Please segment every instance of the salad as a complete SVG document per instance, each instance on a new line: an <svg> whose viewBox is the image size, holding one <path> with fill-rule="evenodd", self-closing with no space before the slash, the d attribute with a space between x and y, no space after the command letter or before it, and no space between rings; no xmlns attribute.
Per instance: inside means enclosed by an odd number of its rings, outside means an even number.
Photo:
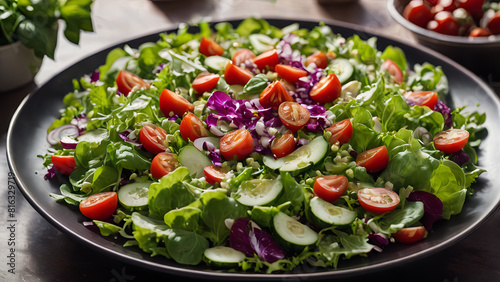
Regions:
<svg viewBox="0 0 500 282"><path fill-rule="evenodd" d="M74 206L88 219L82 223L106 236L125 241L127 246L186 265L207 264L215 268L271 273L289 271L302 264L335 269L341 260L357 256L374 256L395 244L411 244L431 236L434 223L460 213L467 197L474 195L472 185L484 170L477 167L477 152L485 115L464 107L451 109L447 106L448 82L441 68L425 62L410 67L402 50L394 45L378 51L376 38L363 39L356 35L346 38L322 23L309 30L294 24L279 29L262 19L248 18L236 26L223 21L212 26L204 22L193 26L183 25L175 32L161 34L157 42L144 43L136 49L129 46L112 50L97 71L73 81L74 91L64 97L65 107L46 132L51 149L41 157L48 170L46 180L63 175L59 193L49 194L56 200Z"/></svg>

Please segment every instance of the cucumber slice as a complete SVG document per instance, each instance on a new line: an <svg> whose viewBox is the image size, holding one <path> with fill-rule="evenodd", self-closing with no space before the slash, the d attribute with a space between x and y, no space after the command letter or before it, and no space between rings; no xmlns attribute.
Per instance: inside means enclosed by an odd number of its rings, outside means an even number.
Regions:
<svg viewBox="0 0 500 282"><path fill-rule="evenodd" d="M204 62L206 67L208 71L212 72L216 72L218 73L223 72L227 64L230 60L227 58L220 56L210 56L206 58Z"/></svg>
<svg viewBox="0 0 500 282"><path fill-rule="evenodd" d="M277 235L278 243L280 243L286 248L293 251L297 252L301 252L305 248L309 246L313 246L319 238L318 234L310 228L282 212L278 212L273 218L272 223L273 232Z"/></svg>
<svg viewBox="0 0 500 282"><path fill-rule="evenodd" d="M205 249L204 254L204 259L209 265L222 268L229 268L238 267L239 262L241 262L246 258L245 254L230 247L224 246L217 246Z"/></svg>
<svg viewBox="0 0 500 282"><path fill-rule="evenodd" d="M188 168L192 176L194 174L196 178L200 178L204 176L204 168L212 164L211 160L206 155L191 144L182 148L179 153L178 156L179 163L183 166Z"/></svg>
<svg viewBox="0 0 500 282"><path fill-rule="evenodd" d="M321 228L326 228L332 226L343 226L351 224L357 216L356 212L337 206L318 197L315 197L310 200L309 206L310 205L309 213L311 222Z"/></svg>
<svg viewBox="0 0 500 282"><path fill-rule="evenodd" d="M252 34L250 35L249 36L249 40L254 49L255 49L256 53L261 53L274 49L274 45L276 44L278 40L270 37L264 34Z"/></svg>
<svg viewBox="0 0 500 282"><path fill-rule="evenodd" d="M281 177L279 175L276 180L266 179L255 179L244 181L236 193L236 200L240 203L246 206L263 206L269 204L275 200L279 196L283 190L283 185L281 181Z"/></svg>
<svg viewBox="0 0 500 282"><path fill-rule="evenodd" d="M148 195L149 187L152 182L150 181L146 181L144 182L138 182L127 184L123 186L118 190L117 194L119 202L122 206L128 210L146 210L148 207Z"/></svg>
<svg viewBox="0 0 500 282"><path fill-rule="evenodd" d="M330 66L330 70L337 75L338 78L341 84L343 84L349 80L353 75L354 71L354 67L353 66L349 61L348 59L341 58L337 58L332 61L332 62Z"/></svg>
<svg viewBox="0 0 500 282"><path fill-rule="evenodd" d="M327 141L322 136L318 136L307 144L299 148L293 152L286 156L275 160L272 156L263 156L263 163L268 167L272 169L278 169L281 171L292 171L301 170L308 167L312 164L316 164L326 155L329 145Z"/></svg>

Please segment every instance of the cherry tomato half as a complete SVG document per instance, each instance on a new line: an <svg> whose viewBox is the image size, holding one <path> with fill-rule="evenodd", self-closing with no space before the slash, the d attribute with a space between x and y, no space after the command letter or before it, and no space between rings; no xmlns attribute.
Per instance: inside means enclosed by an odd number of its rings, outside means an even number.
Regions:
<svg viewBox="0 0 500 282"><path fill-rule="evenodd" d="M295 102L286 101L281 103L278 110L279 117L285 127L293 132L297 131L307 124L310 118L310 114L308 109L301 105Z"/></svg>
<svg viewBox="0 0 500 282"><path fill-rule="evenodd" d="M500 11L497 11L490 20L487 25L488 28L491 32L492 33L497 35L500 34Z"/></svg>
<svg viewBox="0 0 500 282"><path fill-rule="evenodd" d="M415 242L419 241L427 236L427 232L424 226L418 226L416 227L412 227L402 228L392 235L396 240L397 242L407 244L415 243Z"/></svg>
<svg viewBox="0 0 500 282"><path fill-rule="evenodd" d="M219 145L220 151L223 157L227 160L232 160L235 158L240 160L245 158L253 152L254 148L254 142L250 132L243 128L226 133L220 140Z"/></svg>
<svg viewBox="0 0 500 282"><path fill-rule="evenodd" d="M422 106L426 106L433 110L438 101L438 97L436 92L430 91L420 91L416 92L407 92L404 96L404 97L409 104Z"/></svg>
<svg viewBox="0 0 500 282"><path fill-rule="evenodd" d="M243 65L248 62L252 62L252 61L256 56L254 52L249 49L243 48L236 51L233 56L232 59L233 64L239 66Z"/></svg>
<svg viewBox="0 0 500 282"><path fill-rule="evenodd" d="M493 34L491 32L489 29L480 27L476 27L470 32L469 37L487 37Z"/></svg>
<svg viewBox="0 0 500 282"><path fill-rule="evenodd" d="M76 169L76 165L74 156L53 155L51 158L53 166L56 170L65 175L69 175L70 174Z"/></svg>
<svg viewBox="0 0 500 282"><path fill-rule="evenodd" d="M123 70L121 70L118 74L116 80L117 87L119 92L126 96L134 89L141 88L148 88L149 84L143 80L143 79L136 75L130 72Z"/></svg>
<svg viewBox="0 0 500 282"><path fill-rule="evenodd" d="M259 55L253 59L253 61L257 66L258 69L263 70L269 69L270 70L274 70L274 68L279 62L279 57L276 49L272 49L274 50L267 51Z"/></svg>
<svg viewBox="0 0 500 282"><path fill-rule="evenodd" d="M229 61L226 65L224 73L224 78L226 82L230 85L234 85L236 84L241 85L245 85L253 76L253 74L249 71L236 65Z"/></svg>
<svg viewBox="0 0 500 282"><path fill-rule="evenodd" d="M161 93L159 101L160 109L165 117L170 117L172 112L177 115L182 117L186 112L193 111L195 107L191 103L181 96L165 88Z"/></svg>
<svg viewBox="0 0 500 282"><path fill-rule="evenodd" d="M278 109L281 103L288 101L295 101L284 87L279 81L275 81L268 85L261 93L259 99L259 103L265 108L269 108Z"/></svg>
<svg viewBox="0 0 500 282"><path fill-rule="evenodd" d="M464 147L468 140L469 136L469 132L465 130L459 129L448 129L437 134L433 139L436 149L441 151L445 153L452 153L456 152L460 150Z"/></svg>
<svg viewBox="0 0 500 282"><path fill-rule="evenodd" d="M432 15L429 7L423 1L419 0L411 0L408 4L403 11L403 15L407 20L420 27L425 28L428 22L433 19L433 15Z"/></svg>
<svg viewBox="0 0 500 282"><path fill-rule="evenodd" d="M334 73L331 73L324 77L311 89L310 94L311 99L317 102L322 103L327 103L335 101L340 96L341 92L341 84L338 78Z"/></svg>
<svg viewBox="0 0 500 282"><path fill-rule="evenodd" d="M427 25L427 29L446 35L457 36L459 35L460 25L458 21L451 12L445 11L441 11L435 15L433 20L429 21Z"/></svg>
<svg viewBox="0 0 500 282"><path fill-rule="evenodd" d="M457 0L454 2L458 2L458 7L463 8L475 19L478 20L483 16L483 11L482 7L485 1L486 0Z"/></svg>
<svg viewBox="0 0 500 282"><path fill-rule="evenodd" d="M189 141L187 140L193 141L201 137L206 137L208 136L208 132L204 126L203 123L197 116L190 112L182 119L180 126L180 132L181 136L184 140Z"/></svg>
<svg viewBox="0 0 500 282"><path fill-rule="evenodd" d="M95 220L102 220L106 219L112 215L115 211L117 207L118 201L117 192L103 192L91 195L79 203L79 208L82 214L88 218Z"/></svg>
<svg viewBox="0 0 500 282"><path fill-rule="evenodd" d="M316 66L316 67L324 69L328 66L328 57L324 52L320 51L316 51L316 52L306 58L305 65L308 66L312 64L313 62Z"/></svg>
<svg viewBox="0 0 500 282"><path fill-rule="evenodd" d="M154 157L152 161L150 171L153 177L157 179L158 179L166 175L167 175L176 169L179 165L179 164L176 158L175 159L175 154L163 152L161 152Z"/></svg>
<svg viewBox="0 0 500 282"><path fill-rule="evenodd" d="M289 65L279 64L275 66L275 70L279 77L284 78L287 82L291 83L295 83L302 77L304 77L308 75L307 71L306 71L302 69L291 66Z"/></svg>
<svg viewBox="0 0 500 282"><path fill-rule="evenodd" d="M139 133L139 139L141 143L147 151L152 153L157 154L161 152L165 152L168 146L168 142L166 139L168 134L164 129L160 127L153 124L144 124Z"/></svg>
<svg viewBox="0 0 500 282"><path fill-rule="evenodd" d="M206 166L204 169L204 173L206 181L210 184L213 185L213 184L222 182L226 175L221 169L221 168L214 165L209 165L211 166Z"/></svg>
<svg viewBox="0 0 500 282"><path fill-rule="evenodd" d="M338 141L341 145L349 142L353 134L353 127L351 122L349 118L344 120L340 121L333 124L329 127L325 129L330 132L332 134L329 139L329 143L332 145L336 143Z"/></svg>
<svg viewBox="0 0 500 282"><path fill-rule="evenodd" d="M314 193L319 197L324 200L328 202L334 202L343 195L346 191L348 187L348 180L345 176L341 175L327 175L325 176L321 176L316 178L313 186Z"/></svg>
<svg viewBox="0 0 500 282"><path fill-rule="evenodd" d="M220 77L219 76L218 74L214 74L207 72L202 72L194 79L192 83L192 87L197 93L202 94L206 92L208 92L216 87Z"/></svg>
<svg viewBox="0 0 500 282"><path fill-rule="evenodd" d="M270 148L275 158L280 158L285 156L289 154L295 150L296 144L295 138L292 132L291 131L287 131L281 136L273 140L273 141Z"/></svg>
<svg viewBox="0 0 500 282"><path fill-rule="evenodd" d="M404 75L402 71L396 63L389 59L386 59L382 65L381 68L389 73L394 80L397 84L402 84L404 79Z"/></svg>
<svg viewBox="0 0 500 282"><path fill-rule="evenodd" d="M373 173L378 172L386 168L389 161L389 157L387 149L383 144L382 146L371 149L363 152L357 155L356 161L356 165L365 167L368 172Z"/></svg>
<svg viewBox="0 0 500 282"><path fill-rule="evenodd" d="M224 50L218 43L213 40L209 38L203 37L201 40L199 49L200 53L206 56L211 56L215 55L219 56L223 54Z"/></svg>
<svg viewBox="0 0 500 282"><path fill-rule="evenodd" d="M399 195L395 192L386 188L365 188L358 190L357 194L359 203L366 211L377 214L391 212L396 208L400 201Z"/></svg>

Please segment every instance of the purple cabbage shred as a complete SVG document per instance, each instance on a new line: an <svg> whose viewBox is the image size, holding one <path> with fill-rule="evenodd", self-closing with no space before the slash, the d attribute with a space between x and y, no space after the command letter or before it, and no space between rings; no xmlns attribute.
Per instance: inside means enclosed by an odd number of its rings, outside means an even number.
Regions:
<svg viewBox="0 0 500 282"><path fill-rule="evenodd" d="M125 130L120 133L119 132L119 137L124 140L124 141L129 143L133 145L139 147L137 148L142 148L142 144L138 141L138 138L131 139L130 136L130 135L132 132L132 130L128 129L126 130Z"/></svg>
<svg viewBox="0 0 500 282"><path fill-rule="evenodd" d="M99 81L100 76L100 72L98 71L94 71L96 72L93 72L90 78L90 81L91 83Z"/></svg>
<svg viewBox="0 0 500 282"><path fill-rule="evenodd" d="M434 111L440 112L443 116L445 121L445 126L451 128L453 125L452 117L450 108L443 102L440 100L438 100L438 101L435 107L434 106Z"/></svg>

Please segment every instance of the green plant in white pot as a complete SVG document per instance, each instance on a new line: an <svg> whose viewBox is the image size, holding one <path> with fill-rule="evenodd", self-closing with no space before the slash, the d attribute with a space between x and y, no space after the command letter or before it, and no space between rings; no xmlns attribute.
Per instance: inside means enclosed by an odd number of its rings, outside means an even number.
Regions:
<svg viewBox="0 0 500 282"><path fill-rule="evenodd" d="M93 31L91 16L91 10L92 0L0 0L0 92L12 90L31 81L38 70L42 59L46 56L53 60L57 43L59 24L63 22L65 38L75 44L79 43L81 31Z"/></svg>

